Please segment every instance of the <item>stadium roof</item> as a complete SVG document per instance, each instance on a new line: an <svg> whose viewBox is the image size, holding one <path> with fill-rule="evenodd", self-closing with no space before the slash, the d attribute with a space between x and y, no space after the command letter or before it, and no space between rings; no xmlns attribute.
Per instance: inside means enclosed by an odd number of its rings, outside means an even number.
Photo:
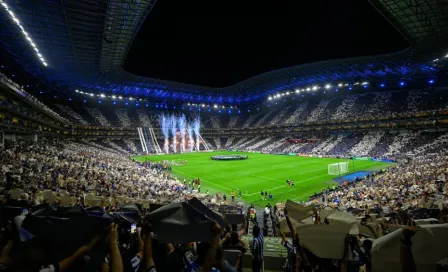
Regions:
<svg viewBox="0 0 448 272"><path fill-rule="evenodd" d="M66 92L71 92L77 89L89 92L145 97L163 100L175 99L192 102L215 103L229 103L234 104L255 101L277 91L304 87L314 84L334 83L338 81L352 82L360 80L376 81L392 79L413 79L434 76L438 70L433 64L433 59L446 54L440 46L447 44L448 32L447 4L436 0L419 1L415 0L398 1L394 0L371 0L372 4L397 28L412 45L408 49L392 54L313 63L286 68L262 74L225 88L213 88L166 81L134 75L124 71L122 67L131 44L140 26L155 4L155 0L116 1L100 0L46 0L12 1L1 0L2 16L0 16L1 34L0 38L4 48L11 53L24 69L41 79L52 88Z"/></svg>

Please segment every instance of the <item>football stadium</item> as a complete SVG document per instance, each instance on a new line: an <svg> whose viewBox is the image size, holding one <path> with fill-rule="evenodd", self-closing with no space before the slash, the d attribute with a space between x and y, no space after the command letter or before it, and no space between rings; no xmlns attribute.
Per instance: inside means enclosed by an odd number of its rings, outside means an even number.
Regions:
<svg viewBox="0 0 448 272"><path fill-rule="evenodd" d="M448 123L448 3L438 0L239 1L119 0L0 0L0 271L49 272L109 271L152 272L240 271L331 272L447 272L448 256Z"/></svg>

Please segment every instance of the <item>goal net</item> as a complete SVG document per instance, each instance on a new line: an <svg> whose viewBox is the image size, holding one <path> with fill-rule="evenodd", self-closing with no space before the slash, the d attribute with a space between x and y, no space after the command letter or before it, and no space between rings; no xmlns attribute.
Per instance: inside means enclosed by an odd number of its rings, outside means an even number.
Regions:
<svg viewBox="0 0 448 272"><path fill-rule="evenodd" d="M331 175L338 175L343 174L349 172L348 169L348 162L342 162L338 163L330 164L328 166L328 174Z"/></svg>

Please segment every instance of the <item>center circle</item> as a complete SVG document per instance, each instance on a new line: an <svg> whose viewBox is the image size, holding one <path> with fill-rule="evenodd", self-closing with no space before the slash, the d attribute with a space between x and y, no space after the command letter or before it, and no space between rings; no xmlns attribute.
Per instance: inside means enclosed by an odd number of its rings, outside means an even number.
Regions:
<svg viewBox="0 0 448 272"><path fill-rule="evenodd" d="M210 156L211 160L244 160L248 159L248 156L246 155L217 155L215 156Z"/></svg>

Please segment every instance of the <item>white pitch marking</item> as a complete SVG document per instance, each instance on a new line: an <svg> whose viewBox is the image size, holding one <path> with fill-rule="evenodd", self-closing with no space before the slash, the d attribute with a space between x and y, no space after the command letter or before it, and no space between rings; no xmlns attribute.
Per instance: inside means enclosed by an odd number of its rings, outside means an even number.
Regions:
<svg viewBox="0 0 448 272"><path fill-rule="evenodd" d="M297 181L294 183L303 183L301 182L306 181L314 179L325 176L328 176L328 174L324 174L326 175L322 175L307 179ZM266 190L269 191L274 190L282 188L287 187L287 185L282 185L284 186L281 186L273 188ZM259 193L251 193L253 194L248 194L245 196L249 196L257 194Z"/></svg>

